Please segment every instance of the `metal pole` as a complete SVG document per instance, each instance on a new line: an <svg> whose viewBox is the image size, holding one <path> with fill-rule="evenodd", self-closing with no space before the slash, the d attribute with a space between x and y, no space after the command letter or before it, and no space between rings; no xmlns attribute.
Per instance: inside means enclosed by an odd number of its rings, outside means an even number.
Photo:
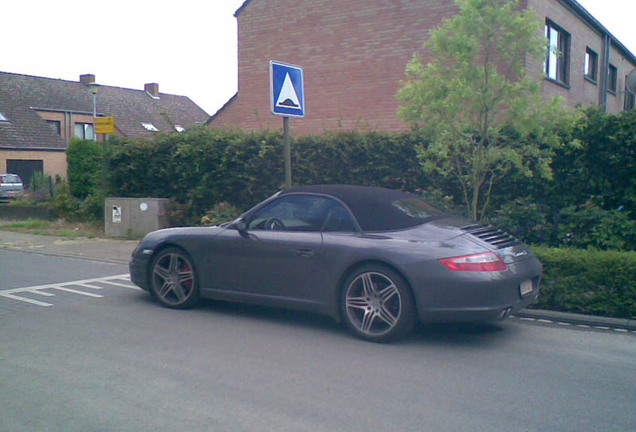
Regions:
<svg viewBox="0 0 636 432"><path fill-rule="evenodd" d="M95 126L97 114L96 103L96 88L92 88L93 102L93 129L94 141L97 141L97 134L95 131Z"/></svg>
<svg viewBox="0 0 636 432"><path fill-rule="evenodd" d="M291 188L292 184L291 165L291 157L290 140L289 121L289 117L283 117L284 141L284 150L285 172L285 188Z"/></svg>

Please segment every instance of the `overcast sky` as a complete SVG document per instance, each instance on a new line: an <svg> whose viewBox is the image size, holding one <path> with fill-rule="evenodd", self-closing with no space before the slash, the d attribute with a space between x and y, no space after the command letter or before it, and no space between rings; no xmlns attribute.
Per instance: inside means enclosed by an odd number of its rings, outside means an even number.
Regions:
<svg viewBox="0 0 636 432"><path fill-rule="evenodd" d="M77 81L80 74L93 73L99 84L142 90L145 83L158 82L160 92L188 96L210 114L214 114L237 90L237 28L234 13L245 0L182 0L178 1L116 0L93 1L79 0L5 0L0 17L0 71ZM636 55L636 0L577 0L632 52Z"/></svg>

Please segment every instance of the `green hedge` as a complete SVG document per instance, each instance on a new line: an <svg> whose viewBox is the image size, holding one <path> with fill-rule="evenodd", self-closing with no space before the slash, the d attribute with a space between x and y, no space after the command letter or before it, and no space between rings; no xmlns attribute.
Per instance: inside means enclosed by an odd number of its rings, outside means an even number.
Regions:
<svg viewBox="0 0 636 432"><path fill-rule="evenodd" d="M544 266L544 275L540 290L540 300L534 307L541 309L632 319L636 319L636 252L628 252L549 248L545 247L534 247L533 250Z"/></svg>
<svg viewBox="0 0 636 432"><path fill-rule="evenodd" d="M222 201L245 210L284 187L283 137L281 133L268 131L248 133L213 130L206 127L198 127L181 134L158 134L150 141L115 138L109 143L110 149L109 186L108 195L134 197L146 196L171 198L175 204L171 221L178 224L197 223L206 212ZM421 188L425 182L415 151L416 136L412 134L343 132L301 137L294 140L292 148L293 185L336 183L346 183L383 186L411 190Z"/></svg>
<svg viewBox="0 0 636 432"><path fill-rule="evenodd" d="M488 221L528 243L581 249L636 250L636 178L633 174L636 164L636 110L614 115L588 109L573 131L563 131L564 136L574 136L576 144L557 149L551 161L554 177L553 181L516 173L501 180L494 188ZM149 197L171 198L173 205L170 221L178 225L196 223L218 203L225 202L243 211L283 187L283 137L279 131L244 132L216 130L201 126L188 129L187 133L157 134L151 139L134 139L114 137L107 143L109 163L106 194L110 196ZM294 185L344 183L382 186L423 193L430 200L451 213L466 212L454 179L424 175L416 150L427 140L417 131L399 133L377 132L325 131L322 135L292 136L292 168ZM75 141L68 148L68 178L73 198L89 201L86 214L98 214L97 206L91 204L103 196L101 181L101 152L98 142Z"/></svg>

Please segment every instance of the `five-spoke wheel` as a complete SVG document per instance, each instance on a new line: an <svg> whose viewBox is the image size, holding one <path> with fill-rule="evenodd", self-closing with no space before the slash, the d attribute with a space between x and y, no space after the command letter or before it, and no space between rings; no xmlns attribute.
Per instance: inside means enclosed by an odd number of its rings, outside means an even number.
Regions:
<svg viewBox="0 0 636 432"><path fill-rule="evenodd" d="M192 307L199 300L199 294L195 269L190 257L185 252L180 249L174 248L168 248L161 251L154 259L151 266L151 290L160 303L168 307L175 308L183 308Z"/></svg>
<svg viewBox="0 0 636 432"><path fill-rule="evenodd" d="M370 265L358 269L350 275L345 283L341 300L342 315L350 329L358 336L364 339L377 342L383 342L400 337L411 331L415 323L414 301L409 287L400 275L388 268Z"/></svg>

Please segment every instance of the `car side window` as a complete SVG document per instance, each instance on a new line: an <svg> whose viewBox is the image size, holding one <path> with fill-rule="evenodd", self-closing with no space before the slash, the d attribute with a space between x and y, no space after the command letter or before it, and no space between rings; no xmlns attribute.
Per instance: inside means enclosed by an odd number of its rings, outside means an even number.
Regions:
<svg viewBox="0 0 636 432"><path fill-rule="evenodd" d="M341 204L335 201L334 204L329 210L325 222L320 231L327 232L352 232L356 231L356 227L355 222L349 211Z"/></svg>
<svg viewBox="0 0 636 432"><path fill-rule="evenodd" d="M329 215L329 211L336 203L331 199L326 197L314 195L286 195L277 199L255 212L249 219L248 226L248 230L275 230L288 231L319 232L327 220Z"/></svg>

